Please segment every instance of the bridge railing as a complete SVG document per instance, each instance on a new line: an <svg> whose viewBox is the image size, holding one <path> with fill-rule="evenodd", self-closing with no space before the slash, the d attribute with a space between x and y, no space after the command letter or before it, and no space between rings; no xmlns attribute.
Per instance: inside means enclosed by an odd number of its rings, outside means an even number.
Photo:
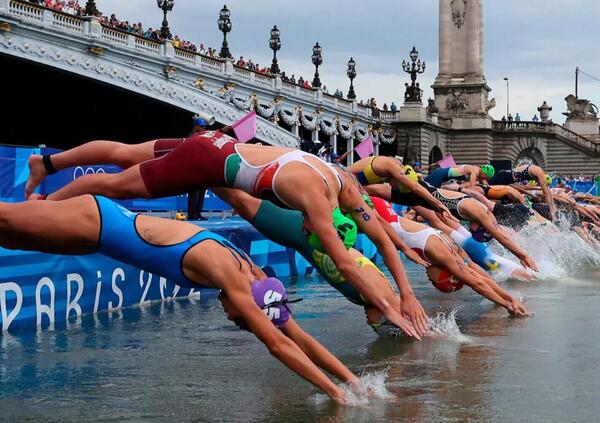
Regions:
<svg viewBox="0 0 600 423"><path fill-rule="evenodd" d="M494 121L492 126L493 130L507 132L536 132L553 133L560 136L572 143L598 155L600 154L600 143L595 142L564 127L564 126L554 123L526 121Z"/></svg>

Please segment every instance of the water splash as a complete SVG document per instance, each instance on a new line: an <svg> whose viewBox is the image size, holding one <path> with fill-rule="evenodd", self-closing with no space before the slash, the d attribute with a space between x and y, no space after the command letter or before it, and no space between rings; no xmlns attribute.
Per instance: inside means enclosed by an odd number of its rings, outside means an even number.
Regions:
<svg viewBox="0 0 600 423"><path fill-rule="evenodd" d="M435 317L429 319L432 333L434 337L442 337L446 339L460 343L470 343L471 339L462 333L456 321L456 316L459 310L458 308L450 310L449 312L438 312Z"/></svg>
<svg viewBox="0 0 600 423"><path fill-rule="evenodd" d="M390 400L396 397L387 389L386 381L388 374L388 369L384 369L379 371L363 372L359 378L359 383L356 387L347 383L338 385L346 397L346 405L353 407L366 407L382 400ZM331 399L326 395L319 393L314 396L315 403L320 404L325 403Z"/></svg>
<svg viewBox="0 0 600 423"><path fill-rule="evenodd" d="M557 228L540 226L528 226L516 234L513 238L536 262L540 270L537 276L541 279L558 279L570 276L585 269L594 268L600 268L600 253L584 241L574 232L570 230L564 222L558 222ZM512 254L502 247L496 240L490 244L491 249L501 255L513 259ZM495 276L502 280L506 279L508 275L500 274Z"/></svg>

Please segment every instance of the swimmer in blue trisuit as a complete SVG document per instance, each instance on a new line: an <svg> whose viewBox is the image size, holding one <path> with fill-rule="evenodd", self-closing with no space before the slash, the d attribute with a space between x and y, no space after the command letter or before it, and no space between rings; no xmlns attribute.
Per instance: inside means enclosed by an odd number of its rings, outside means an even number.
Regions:
<svg viewBox="0 0 600 423"><path fill-rule="evenodd" d="M85 195L58 202L38 201L12 204L0 203L0 246L11 249L31 250L57 254L81 255L99 253L165 277L186 288L212 288L222 290L219 297L230 320L252 332L266 345L270 353L295 372L337 401L345 402L344 394L319 368L326 370L345 382L356 384L358 380L341 362L316 340L302 330L291 316L286 291L279 280L267 277L245 253L220 236L193 224L132 213L107 198Z"/></svg>
<svg viewBox="0 0 600 423"><path fill-rule="evenodd" d="M260 232L269 239L285 247L294 249L304 257L324 278L329 284L353 303L364 307L368 324L379 334L388 333L393 326L380 310L369 301L369 293L356 288L342 276L329 256L311 241L309 231L302 213L298 211L281 208L268 201L255 198L242 191L233 189L220 188L214 190L217 195L232 206L240 216L247 220ZM373 286L387 302L393 304L396 309L402 310L402 301L409 296L415 296L412 292L401 292L401 296L396 295L387 279L373 262L353 248L348 249L360 270ZM429 265L409 248L406 248L406 253L421 265ZM405 320L405 326L399 328L405 333L411 335L412 324Z"/></svg>

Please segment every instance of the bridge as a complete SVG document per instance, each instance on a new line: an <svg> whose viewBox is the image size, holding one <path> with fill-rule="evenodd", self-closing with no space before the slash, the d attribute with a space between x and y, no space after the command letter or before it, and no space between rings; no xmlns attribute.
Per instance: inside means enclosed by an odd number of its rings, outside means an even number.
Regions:
<svg viewBox="0 0 600 423"><path fill-rule="evenodd" d="M189 112L201 112L214 116L221 124L231 124L251 109L255 109L260 117L256 137L273 145L298 147L301 139L326 142L341 150L351 149L369 134L375 121L370 108L325 93L320 89L308 89L283 81L279 75L266 75L235 66L231 60L213 58L174 47L171 41L157 42L101 24L97 17L77 17L19 0L0 0L0 54L22 59L147 97ZM389 140L382 131L373 133L376 142Z"/></svg>
<svg viewBox="0 0 600 423"><path fill-rule="evenodd" d="M320 88L308 89L282 80L280 76L260 73L236 66L231 60L214 58L177 48L169 41L157 42L102 24L97 17L77 17L18 0L0 0L0 57L11 57L36 65L43 65L70 77L74 81L78 77L132 94L190 113L202 112L214 116L221 124L230 124L252 109L260 116L257 137L271 144L298 148L302 140L330 144L338 154L351 150L369 134L374 140L376 154L396 154L411 160L429 161L451 152L459 161L476 164L488 162L493 159L506 159L514 163L525 156L550 170L566 173L596 174L600 166L600 144L554 123L521 122L518 126L492 121L487 112L463 111L448 98L439 114L435 108L406 104L395 112L377 110L323 92ZM80 99L75 97L72 103L77 104ZM487 108L492 107L491 102L484 103ZM39 95L34 91L26 95Z"/></svg>

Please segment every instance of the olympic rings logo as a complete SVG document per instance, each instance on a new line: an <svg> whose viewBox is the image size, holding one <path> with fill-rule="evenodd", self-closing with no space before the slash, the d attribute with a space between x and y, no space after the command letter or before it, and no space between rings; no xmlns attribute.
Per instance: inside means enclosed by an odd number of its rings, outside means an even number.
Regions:
<svg viewBox="0 0 600 423"><path fill-rule="evenodd" d="M81 176L92 174L104 174L106 173L104 169L100 167L101 168L87 167L78 166L74 169L73 174L73 180L74 180Z"/></svg>

